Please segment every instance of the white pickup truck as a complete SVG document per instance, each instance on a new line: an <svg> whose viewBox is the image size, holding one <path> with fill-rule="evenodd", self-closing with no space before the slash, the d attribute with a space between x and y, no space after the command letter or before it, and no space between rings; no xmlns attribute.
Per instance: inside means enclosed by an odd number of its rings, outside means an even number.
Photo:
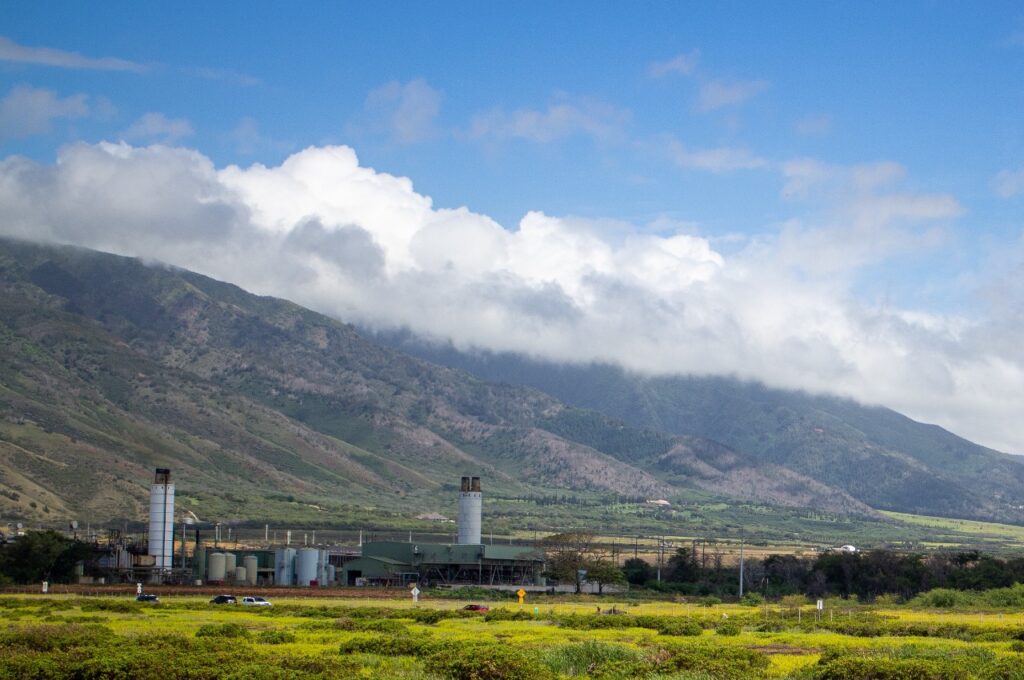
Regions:
<svg viewBox="0 0 1024 680"><path fill-rule="evenodd" d="M255 606L272 606L272 603L268 601L261 597L255 596L247 596L242 598L241 603L242 605Z"/></svg>

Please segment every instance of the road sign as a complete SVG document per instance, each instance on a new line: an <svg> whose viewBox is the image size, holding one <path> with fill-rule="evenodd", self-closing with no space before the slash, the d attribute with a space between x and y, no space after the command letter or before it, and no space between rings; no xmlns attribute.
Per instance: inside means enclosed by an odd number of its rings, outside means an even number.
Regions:
<svg viewBox="0 0 1024 680"><path fill-rule="evenodd" d="M527 594L526 591L521 588L516 592L520 604L523 604L524 602L525 595Z"/></svg>
<svg viewBox="0 0 1024 680"><path fill-rule="evenodd" d="M816 607L818 611L822 611L824 608L824 602L822 599L818 599L816 605Z"/></svg>
<svg viewBox="0 0 1024 680"><path fill-rule="evenodd" d="M418 597L421 591L415 586L413 586L413 587L410 592L411 592L412 596L414 602L418 602Z"/></svg>
<svg viewBox="0 0 1024 680"><path fill-rule="evenodd" d="M136 586L136 593L137 595L141 595L143 591L142 583L137 583Z"/></svg>

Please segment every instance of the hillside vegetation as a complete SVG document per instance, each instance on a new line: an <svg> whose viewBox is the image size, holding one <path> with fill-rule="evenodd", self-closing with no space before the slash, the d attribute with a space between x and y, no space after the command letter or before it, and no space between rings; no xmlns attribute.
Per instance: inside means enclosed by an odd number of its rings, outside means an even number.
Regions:
<svg viewBox="0 0 1024 680"><path fill-rule="evenodd" d="M937 426L919 423L886 408L864 406L846 399L779 390L730 378L682 376L662 377L638 376L609 365L555 365L516 355L457 351L454 347L432 344L407 334L382 334L374 336L380 341L430 361L462 369L496 383L534 387L575 407L597 411L636 427L716 441L752 466L771 466L815 480L827 488L838 489L876 509L1024 524L1024 457L1008 455L974 444Z"/></svg>
<svg viewBox="0 0 1024 680"><path fill-rule="evenodd" d="M282 300L251 295L234 286L185 271L90 251L0 240L0 335L5 350L0 357L0 512L50 520L85 514L94 519L141 516L153 467L171 467L178 481L179 505L203 518L281 519L344 503L403 509L430 507L440 495L452 495L459 474L484 475L490 492L510 496L572 492L600 492L629 498L672 497L694 490L774 504L817 507L831 512L869 515L874 511L854 497L775 462L765 462L703 437L667 434L566 405L532 388L489 384L461 370L439 366L369 341L352 327Z"/></svg>

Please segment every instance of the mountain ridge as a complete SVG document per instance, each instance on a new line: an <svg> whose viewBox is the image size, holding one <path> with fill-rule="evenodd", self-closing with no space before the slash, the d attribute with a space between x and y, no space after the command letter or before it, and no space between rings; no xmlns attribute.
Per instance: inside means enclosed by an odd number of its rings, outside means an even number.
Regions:
<svg viewBox="0 0 1024 680"><path fill-rule="evenodd" d="M49 519L86 511L95 517L140 516L145 506L146 481L155 465L177 469L183 506L214 516L257 518L291 511L296 495L315 505L342 498L361 505L420 506L467 468L488 477L491 489L508 495L550 491L599 492L635 497L674 496L692 489L785 505L809 502L826 511L871 515L873 510L850 495L792 471L786 471L787 489L777 483L780 466L766 467L713 441L637 429L601 414L567 406L532 388L488 384L461 370L430 363L369 341L350 326L280 299L254 296L235 286L180 269L82 249L0 239L0 328L7 351L0 360L0 510Z"/></svg>
<svg viewBox="0 0 1024 680"><path fill-rule="evenodd" d="M573 406L598 411L639 428L652 428L678 435L693 435L721 443L764 464L775 464L844 491L877 509L1017 523L1024 523L1024 458L982 447L932 424L918 423L886 407L860 405L849 399L781 390L732 378L683 376L654 377L634 375L608 364L555 364L510 353L458 350L449 343L433 343L406 332L373 334L378 341L440 364L459 367L492 382L535 387Z"/></svg>

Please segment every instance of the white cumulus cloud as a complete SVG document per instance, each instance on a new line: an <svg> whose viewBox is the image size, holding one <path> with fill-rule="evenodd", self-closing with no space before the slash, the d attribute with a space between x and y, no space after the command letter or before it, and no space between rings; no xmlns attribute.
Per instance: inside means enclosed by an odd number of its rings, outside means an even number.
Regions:
<svg viewBox="0 0 1024 680"><path fill-rule="evenodd" d="M1024 453L1024 346L996 340L1024 333L1024 287L1017 284L1024 247L1000 287L989 315L974 319L862 304L851 292L851 270L928 245L933 223L954 218L962 209L949 197L901 191L903 167L883 163L843 169L805 161L790 166L790 179L801 177L809 201L833 185L841 195L876 200L871 208L853 209L844 202L821 223L796 222L750 240L727 256L709 240L693 233L624 228L601 221L531 212L508 228L467 208L438 208L406 179L363 167L351 147L308 147L275 166L216 166L199 151L102 143L65 146L53 165L13 156L0 162L0 232L18 237L75 244L161 260L239 284L255 293L279 295L346 320L380 328L402 327L467 348L516 351L560 361L607 361L646 373L724 374L760 380L774 386L839 394L892 407L991 445Z"/></svg>

